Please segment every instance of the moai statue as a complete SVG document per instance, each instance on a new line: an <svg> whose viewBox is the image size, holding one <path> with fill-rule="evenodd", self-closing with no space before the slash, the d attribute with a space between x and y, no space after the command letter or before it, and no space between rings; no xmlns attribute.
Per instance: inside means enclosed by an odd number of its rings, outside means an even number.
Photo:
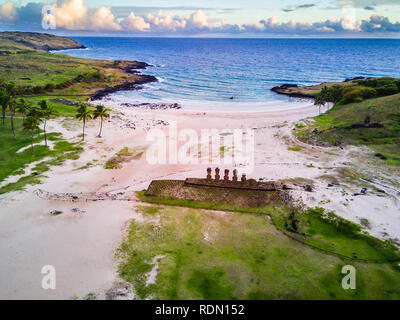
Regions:
<svg viewBox="0 0 400 320"><path fill-rule="evenodd" d="M220 174L220 169L218 168L216 168L215 171L215 181L219 181L220 179L220 175L219 172Z"/></svg>
<svg viewBox="0 0 400 320"><path fill-rule="evenodd" d="M245 183L247 179L246 180L246 175L247 174L243 173L241 178L241 182L244 183Z"/></svg>
<svg viewBox="0 0 400 320"><path fill-rule="evenodd" d="M237 170L235 170L237 169L233 170L233 182L237 182L238 181Z"/></svg>
<svg viewBox="0 0 400 320"><path fill-rule="evenodd" d="M211 181L212 179L211 172L212 174L212 169L211 168L207 168L207 181Z"/></svg>
<svg viewBox="0 0 400 320"><path fill-rule="evenodd" d="M227 169L225 169L224 174L224 180L225 182L229 182L229 170Z"/></svg>

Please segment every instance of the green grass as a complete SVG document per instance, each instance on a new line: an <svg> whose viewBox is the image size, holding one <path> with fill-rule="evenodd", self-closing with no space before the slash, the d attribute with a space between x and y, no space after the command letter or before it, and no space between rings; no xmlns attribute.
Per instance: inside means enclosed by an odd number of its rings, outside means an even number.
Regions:
<svg viewBox="0 0 400 320"><path fill-rule="evenodd" d="M378 239L362 233L360 226L341 218L330 212L326 212L321 208L309 209L304 211L297 208L291 208L287 206L281 206L273 205L261 207L252 207L234 206L222 201L213 203L169 198L165 198L150 196L146 196L144 192L136 192L138 198L142 201L154 204L188 208L227 211L239 213L250 213L258 215L264 215L268 214L273 220L275 226L280 230L286 232L291 232L293 237L304 243L322 250L328 251L332 254L336 254L347 257L350 259L385 260L400 260L400 256L396 248L388 242L384 242ZM291 226L293 220L297 220L298 230L293 230Z"/></svg>
<svg viewBox="0 0 400 320"><path fill-rule="evenodd" d="M131 149L127 147L124 147L112 157L106 161L105 165L104 166L105 169L118 169L122 168L122 164L125 162L128 162L134 159L138 158L143 154L143 150L141 148L137 148Z"/></svg>
<svg viewBox="0 0 400 320"><path fill-rule="evenodd" d="M397 94L389 96L361 101L363 102L336 106L326 113L314 118L316 123L305 129L302 129L302 134L297 134L300 140L318 144L339 145L346 144L367 145L376 151L378 158L390 165L396 166L400 166L400 94ZM351 128L351 125L358 124L363 124L367 114L371 119L371 123L378 123L384 126L381 128ZM318 130L318 133L313 133L314 128Z"/></svg>
<svg viewBox="0 0 400 320"><path fill-rule="evenodd" d="M291 232L296 239L328 253L341 255L350 259L374 261L400 261L400 255L397 248L387 241L382 241L378 239L361 232L361 227L336 215L332 212L326 212L321 208L313 208L300 212L292 211L290 214L286 213L273 216L274 222L277 227L282 230ZM292 224L296 220L297 230L294 230Z"/></svg>
<svg viewBox="0 0 400 320"><path fill-rule="evenodd" d="M276 211L280 212L280 209L278 207L274 208L268 207L250 207L234 205L230 204L226 202L209 202L194 200L185 200L181 199L167 198L152 196L146 196L144 191L137 191L136 194L138 198L142 201L154 204L159 204L171 206L192 208L214 210L229 211L233 212L263 214L267 211L267 212Z"/></svg>
<svg viewBox="0 0 400 320"><path fill-rule="evenodd" d="M122 278L134 284L135 291L140 298L169 299L400 299L400 290L398 285L400 278L400 271L392 264L369 264L344 260L337 256L325 254L287 236L277 229L265 215L249 213L221 213L201 209L163 206L157 205L152 208L140 206L135 209L142 213L144 220L132 222L117 255L121 258L119 272ZM341 286L342 275L341 268L349 264L354 265L357 273L357 290L344 290ZM146 285L148 274L153 268L151 261L158 256L158 273L155 284ZM351 245L352 239L347 240Z"/></svg>
<svg viewBox="0 0 400 320"><path fill-rule="evenodd" d="M297 152L303 150L299 147L288 147L288 150L292 151L296 151Z"/></svg>
<svg viewBox="0 0 400 320"><path fill-rule="evenodd" d="M0 189L0 194L17 190L22 190L27 184L38 184L43 173L49 170L52 165L61 165L66 159L77 159L82 148L62 139L58 133L48 133L48 139L55 141L54 149L50 150L43 142L44 138L42 133L38 138L35 133L34 143L43 143L42 145L38 145L34 146L34 152L32 155L31 147L19 153L16 152L24 147L29 146L31 142L30 135L22 131L22 118L16 118L15 121L17 139L13 139L10 129L9 119L7 117L4 129L0 123L0 158L2 159L0 163L0 182L10 175L14 175L23 173L25 167L31 163L39 161L48 157L51 159L45 161L39 162L33 169L30 175L20 178L17 182L8 184Z"/></svg>

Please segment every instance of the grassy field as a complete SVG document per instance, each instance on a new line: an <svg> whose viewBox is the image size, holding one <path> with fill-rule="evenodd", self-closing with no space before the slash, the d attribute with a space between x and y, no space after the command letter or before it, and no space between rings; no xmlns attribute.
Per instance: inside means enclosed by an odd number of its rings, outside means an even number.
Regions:
<svg viewBox="0 0 400 320"><path fill-rule="evenodd" d="M22 131L22 118L16 118L15 120L17 139L14 139L10 130L10 124L7 118L4 128L0 123L0 182L10 175L21 175L21 178L16 182L8 184L0 188L0 194L8 192L22 189L27 185L40 183L40 179L46 171L48 171L52 165L59 165L68 159L77 159L82 148L78 145L64 140L59 133L52 133L48 134L48 140L54 143L54 148L50 149L44 145L44 136L42 133L39 137L35 132L34 144L41 143L41 145L34 145L34 152L30 149L31 139L30 134ZM33 162L37 163L29 175L25 175L25 168ZM21 152L18 152L21 148L30 147Z"/></svg>
<svg viewBox="0 0 400 320"><path fill-rule="evenodd" d="M68 38L50 36L45 34L15 33L0 33L0 79L6 83L14 82L18 91L17 96L25 96L29 102L35 102L43 99L56 101L55 106L60 115L70 116L75 111L74 103L85 102L94 94L100 90L126 83L131 83L141 80L142 76L128 72L127 70L143 67L142 63L126 61L98 60L77 58L63 54L55 54L42 51L53 48L68 48L80 45Z"/></svg>
<svg viewBox="0 0 400 320"><path fill-rule="evenodd" d="M394 94L389 96L365 100L361 102L342 105L337 105L327 112L315 118L315 122L304 128L296 128L295 133L302 141L318 144L338 145L347 144L360 144L369 146L376 151L376 156L391 165L400 166L400 94ZM370 123L380 125L375 127L363 127L366 116L370 116Z"/></svg>
<svg viewBox="0 0 400 320"><path fill-rule="evenodd" d="M273 220L267 214L274 216L274 210L262 214L213 211L194 208L152 205L136 207L144 218L142 222L133 221L117 255L121 258L120 274L124 279L134 284L135 290L140 298L171 299L400 299L400 291L398 284L400 280L400 270L398 265L393 263L365 263L344 259L334 255L324 253L289 237L275 226ZM344 265L353 265L356 269L356 290L344 290L341 285L342 277L341 270ZM331 228L327 233L327 224L312 223L312 232L317 235L323 233L330 243L340 244L343 239L341 233ZM373 256L380 256L379 252L362 240L347 238L345 243L358 252L367 252ZM157 259L158 267L156 281L148 281Z"/></svg>

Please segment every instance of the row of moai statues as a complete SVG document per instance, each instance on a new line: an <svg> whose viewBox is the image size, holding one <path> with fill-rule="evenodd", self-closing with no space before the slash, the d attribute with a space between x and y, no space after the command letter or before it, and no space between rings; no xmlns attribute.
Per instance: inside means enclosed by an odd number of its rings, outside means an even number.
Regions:
<svg viewBox="0 0 400 320"><path fill-rule="evenodd" d="M221 179L220 174L220 170L221 169L217 168L215 170L215 181L220 181ZM224 175L223 180L224 182L228 182L229 180L229 170L227 169L224 170ZM207 181L212 181L212 170L211 168L207 168ZM234 169L233 172L233 176L232 180L233 182L237 182L238 181L238 177L237 173L238 173L236 169ZM241 182L246 182L247 178L245 173L243 173L241 178Z"/></svg>

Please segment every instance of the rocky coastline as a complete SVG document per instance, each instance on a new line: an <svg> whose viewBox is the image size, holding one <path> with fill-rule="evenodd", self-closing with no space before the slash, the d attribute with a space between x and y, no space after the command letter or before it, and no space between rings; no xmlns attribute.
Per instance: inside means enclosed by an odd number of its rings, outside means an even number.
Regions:
<svg viewBox="0 0 400 320"><path fill-rule="evenodd" d="M158 110L177 109L181 109L182 107L180 104L176 103L141 103L137 104L127 103L122 103L121 106L132 108L136 108L152 110Z"/></svg>
<svg viewBox="0 0 400 320"><path fill-rule="evenodd" d="M300 87L296 84L282 84L284 85L274 87L270 89L272 91L278 94L281 94L296 98L312 99L316 98L313 95L309 94L301 93L297 91L291 91L294 89L300 89Z"/></svg>
<svg viewBox="0 0 400 320"><path fill-rule="evenodd" d="M125 91L138 90L143 88L142 85L147 83L158 82L157 78L151 75L140 74L137 70L143 70L150 66L152 66L144 62L130 61L115 61L115 63L124 65L119 67L126 72L135 76L133 81L130 79L123 83L116 86L109 86L94 93L89 100L91 101L98 100L102 99L113 93L120 91Z"/></svg>

